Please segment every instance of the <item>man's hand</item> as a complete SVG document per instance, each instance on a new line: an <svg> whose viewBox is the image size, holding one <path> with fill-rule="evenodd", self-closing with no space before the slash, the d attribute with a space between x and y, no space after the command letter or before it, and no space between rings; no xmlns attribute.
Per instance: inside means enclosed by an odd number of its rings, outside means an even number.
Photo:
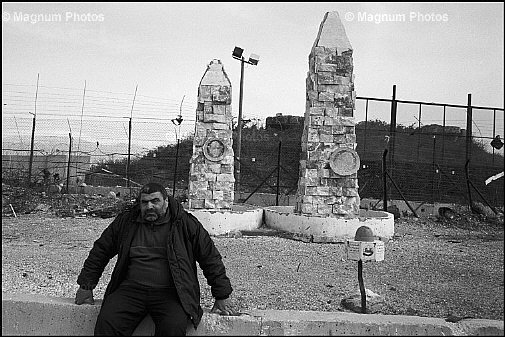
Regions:
<svg viewBox="0 0 505 337"><path fill-rule="evenodd" d="M75 304L80 305L84 303L94 305L94 301L93 294L92 290L87 290L80 288L77 291L75 299Z"/></svg>
<svg viewBox="0 0 505 337"><path fill-rule="evenodd" d="M222 315L231 316L238 316L239 314L235 309L232 304L231 300L229 298L227 299L222 299L220 300L216 299L212 309L211 308L211 313L218 313Z"/></svg>

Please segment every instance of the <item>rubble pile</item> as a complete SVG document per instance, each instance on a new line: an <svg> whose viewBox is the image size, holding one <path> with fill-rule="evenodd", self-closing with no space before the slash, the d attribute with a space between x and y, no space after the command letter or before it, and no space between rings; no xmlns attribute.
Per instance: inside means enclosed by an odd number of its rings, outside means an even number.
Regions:
<svg viewBox="0 0 505 337"><path fill-rule="evenodd" d="M2 183L2 216L9 217L14 217L20 214L40 213L47 214L52 214L61 217L86 217L88 216L106 218L114 217L125 208L133 204L133 200L126 200L119 198L111 194L105 196L99 195L75 194L47 193L24 187L12 186Z"/></svg>

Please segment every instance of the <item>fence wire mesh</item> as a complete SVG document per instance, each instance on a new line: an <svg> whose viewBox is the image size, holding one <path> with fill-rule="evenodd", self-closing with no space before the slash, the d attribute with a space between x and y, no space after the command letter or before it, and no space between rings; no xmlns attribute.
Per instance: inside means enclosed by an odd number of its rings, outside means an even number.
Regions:
<svg viewBox="0 0 505 337"><path fill-rule="evenodd" d="M182 194L187 187L192 151L196 104L190 100L185 102L133 94L122 94L79 89L40 87L3 84L2 120L2 181L14 185L30 184L47 186L56 179L72 187L82 183L97 186L137 186L150 181L158 181ZM504 108L471 107L471 115L467 106L400 101L393 102L389 99L357 97L355 115L356 122L357 150L362 162L358 173L360 197L381 199L383 195L382 172L382 157L384 150L388 149L387 170L406 199L424 202L464 203L468 201L465 165L469 159L469 177L490 204L503 207L503 178L486 183L487 179L504 171L503 147L492 147L491 142L504 134ZM269 125L265 127L247 126L242 132L240 191L248 193L296 194L303 122L296 125ZM401 199L401 194L388 182L388 190L390 199ZM234 151L238 140L234 132Z"/></svg>

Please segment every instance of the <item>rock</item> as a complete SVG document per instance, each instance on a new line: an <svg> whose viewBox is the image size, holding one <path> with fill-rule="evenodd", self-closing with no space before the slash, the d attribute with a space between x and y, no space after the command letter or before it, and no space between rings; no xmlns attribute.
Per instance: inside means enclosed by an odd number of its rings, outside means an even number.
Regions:
<svg viewBox="0 0 505 337"><path fill-rule="evenodd" d="M448 220L452 220L455 219L456 215L456 214L453 210L448 207L440 207L438 210L439 217L442 219Z"/></svg>
<svg viewBox="0 0 505 337"><path fill-rule="evenodd" d="M228 233L227 232L227 237L238 238L242 238L243 236L242 232L239 230L236 230L232 231Z"/></svg>
<svg viewBox="0 0 505 337"><path fill-rule="evenodd" d="M38 204L33 211L37 211L46 212L50 210L51 208L51 206L50 205L42 204Z"/></svg>
<svg viewBox="0 0 505 337"><path fill-rule="evenodd" d="M51 185L48 187L48 191L47 191L49 195L52 195L60 193L62 189L62 186L58 185Z"/></svg>
<svg viewBox="0 0 505 337"><path fill-rule="evenodd" d="M396 205L392 205L387 207L387 212L392 213L394 215L394 219L397 219L401 217L399 209Z"/></svg>
<svg viewBox="0 0 505 337"><path fill-rule="evenodd" d="M369 289L365 289L366 297L366 313L376 313L380 312L381 307L384 302L384 298L380 295L375 293ZM348 297L341 300L341 303L343 307L354 312L362 313L361 302L361 294L358 289L357 292Z"/></svg>
<svg viewBox="0 0 505 337"><path fill-rule="evenodd" d="M486 217L491 219L496 218L496 214L494 212L490 207L485 205L480 202L474 202L476 201L472 202L472 211L473 211L478 214L484 215Z"/></svg>

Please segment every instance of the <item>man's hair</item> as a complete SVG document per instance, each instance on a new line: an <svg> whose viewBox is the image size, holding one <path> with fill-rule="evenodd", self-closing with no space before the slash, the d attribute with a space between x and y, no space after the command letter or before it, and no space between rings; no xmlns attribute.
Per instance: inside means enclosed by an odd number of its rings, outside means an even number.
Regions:
<svg viewBox="0 0 505 337"><path fill-rule="evenodd" d="M167 199L168 195L168 194L166 190L161 184L155 183L150 183L143 185L139 192L138 197L139 202L141 198L141 194L149 194L157 192L159 192L163 195L163 199Z"/></svg>

